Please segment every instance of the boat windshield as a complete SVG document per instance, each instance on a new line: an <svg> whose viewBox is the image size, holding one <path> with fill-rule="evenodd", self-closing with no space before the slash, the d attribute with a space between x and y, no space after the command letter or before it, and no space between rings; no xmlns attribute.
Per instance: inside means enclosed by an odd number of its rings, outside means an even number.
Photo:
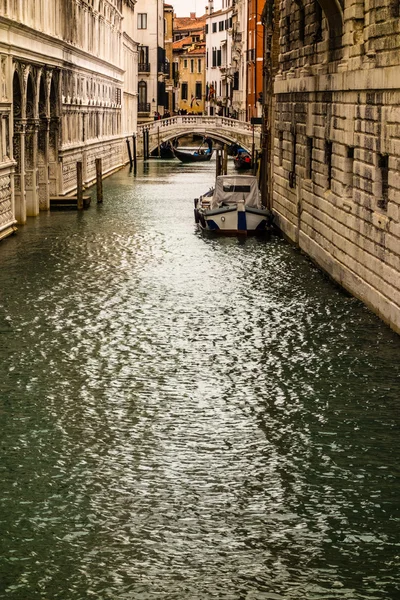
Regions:
<svg viewBox="0 0 400 600"><path fill-rule="evenodd" d="M211 208L216 208L224 204L236 204L243 201L246 206L254 208L261 208L261 199L258 184L257 177L250 175L225 175L217 177L215 190L211 206Z"/></svg>

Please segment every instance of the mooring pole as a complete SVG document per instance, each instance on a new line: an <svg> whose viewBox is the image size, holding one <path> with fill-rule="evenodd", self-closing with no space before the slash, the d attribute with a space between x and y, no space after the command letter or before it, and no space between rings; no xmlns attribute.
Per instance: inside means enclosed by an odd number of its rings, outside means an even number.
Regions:
<svg viewBox="0 0 400 600"><path fill-rule="evenodd" d="M128 153L130 165L131 169L133 165L132 159L132 155L131 151L130 142L128 138L126 140Z"/></svg>
<svg viewBox="0 0 400 600"><path fill-rule="evenodd" d="M160 129L158 125L157 130L157 138L158 142L157 140L158 146L158 156L159 158L161 154L160 147Z"/></svg>
<svg viewBox="0 0 400 600"><path fill-rule="evenodd" d="M144 159L147 159L148 157L148 152L149 136L148 129L146 129L145 132L145 141L146 139L145 146Z"/></svg>
<svg viewBox="0 0 400 600"><path fill-rule="evenodd" d="M97 199L97 203L102 203L103 201L103 189L102 168L102 159L100 158L96 158L96 183Z"/></svg>
<svg viewBox="0 0 400 600"><path fill-rule="evenodd" d="M132 135L133 145L133 158L134 170L134 174L136 174L137 170L137 151L136 138L136 134Z"/></svg>
<svg viewBox="0 0 400 600"><path fill-rule="evenodd" d="M216 158L216 176L217 178L220 174L221 176L221 165L222 167L221 160L221 149L219 148L217 149Z"/></svg>
<svg viewBox="0 0 400 600"><path fill-rule="evenodd" d="M226 175L227 175L228 154L227 150L227 146L228 145L224 144L223 149L223 174Z"/></svg>
<svg viewBox="0 0 400 600"><path fill-rule="evenodd" d="M79 161L76 163L77 185L77 209L79 210L83 210L83 176L82 163L83 162Z"/></svg>

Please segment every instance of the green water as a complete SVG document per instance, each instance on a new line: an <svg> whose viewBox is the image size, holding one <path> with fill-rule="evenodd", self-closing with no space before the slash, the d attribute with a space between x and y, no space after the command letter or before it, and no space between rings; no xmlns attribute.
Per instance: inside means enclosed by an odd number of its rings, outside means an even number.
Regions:
<svg viewBox="0 0 400 600"><path fill-rule="evenodd" d="M85 211L42 214L0 245L0 597L15 600L151 599L298 600L394 600L399 598L399 390L400 339L361 304L336 287L301 254L278 237L267 239L205 238L194 228L193 199L212 185L215 163L194 166L155 160L139 167L136 179L127 169L104 181L104 204Z"/></svg>

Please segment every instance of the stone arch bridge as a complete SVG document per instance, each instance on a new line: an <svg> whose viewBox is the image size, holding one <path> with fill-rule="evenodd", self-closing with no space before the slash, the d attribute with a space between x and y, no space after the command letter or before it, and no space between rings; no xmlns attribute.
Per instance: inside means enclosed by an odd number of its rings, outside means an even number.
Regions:
<svg viewBox="0 0 400 600"><path fill-rule="evenodd" d="M179 115L138 125L137 144L137 151L139 156L143 156L143 143L144 131L148 130L149 138L149 153L151 154L161 143L190 134L196 134L211 137L215 143L228 144L237 143L251 153L253 142L256 150L260 148L261 130L261 125L253 125L247 122L219 116L209 116Z"/></svg>

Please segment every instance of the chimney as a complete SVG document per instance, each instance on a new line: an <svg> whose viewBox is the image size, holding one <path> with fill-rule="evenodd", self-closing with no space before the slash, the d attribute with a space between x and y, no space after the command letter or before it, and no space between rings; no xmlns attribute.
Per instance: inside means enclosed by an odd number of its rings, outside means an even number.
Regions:
<svg viewBox="0 0 400 600"><path fill-rule="evenodd" d="M196 12L191 12L190 14L190 18L192 19L196 19Z"/></svg>

